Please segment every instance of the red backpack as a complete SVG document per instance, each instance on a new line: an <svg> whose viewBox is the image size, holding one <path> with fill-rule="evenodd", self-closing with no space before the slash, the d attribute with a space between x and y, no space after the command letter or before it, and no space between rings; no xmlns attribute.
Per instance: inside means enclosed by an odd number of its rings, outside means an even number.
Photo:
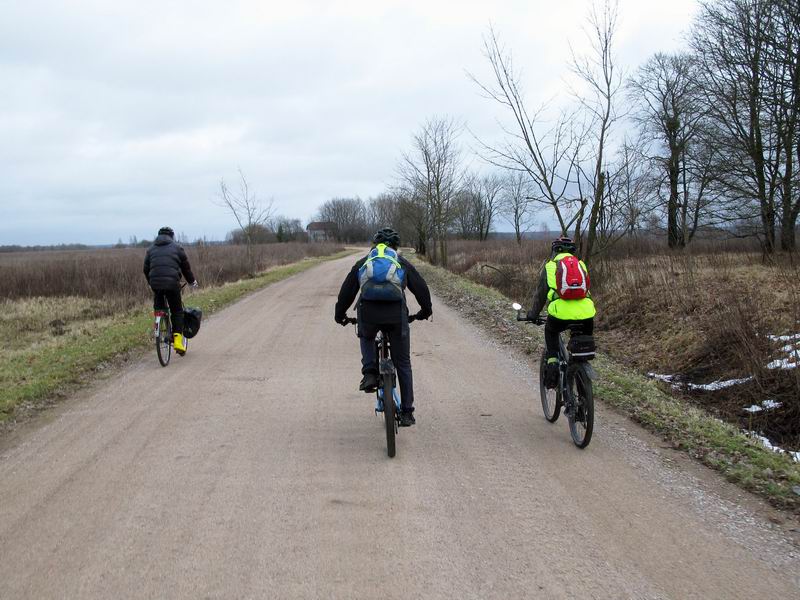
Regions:
<svg viewBox="0 0 800 600"><path fill-rule="evenodd" d="M557 262L556 275L556 291L560 299L569 300L585 299L588 295L590 284L590 279L588 274L581 264L579 259L575 256L569 255L561 259Z"/></svg>

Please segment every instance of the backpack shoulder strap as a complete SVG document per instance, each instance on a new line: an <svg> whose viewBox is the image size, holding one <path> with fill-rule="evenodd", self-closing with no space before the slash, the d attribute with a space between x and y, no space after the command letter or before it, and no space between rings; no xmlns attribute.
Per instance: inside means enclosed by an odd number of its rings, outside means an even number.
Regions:
<svg viewBox="0 0 800 600"><path fill-rule="evenodd" d="M393 263L397 268L402 268L401 263L392 256L388 255L385 253L387 246L384 244L378 244L375 249L377 253L373 255L371 251L365 263L365 264L372 261L377 259L382 258L386 259Z"/></svg>

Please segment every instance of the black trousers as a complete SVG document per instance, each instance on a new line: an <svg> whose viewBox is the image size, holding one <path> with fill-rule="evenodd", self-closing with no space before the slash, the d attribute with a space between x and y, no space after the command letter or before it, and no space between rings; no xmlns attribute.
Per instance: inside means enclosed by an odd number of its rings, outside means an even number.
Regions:
<svg viewBox="0 0 800 600"><path fill-rule="evenodd" d="M391 358L397 374L401 398L401 407L403 412L413 412L414 406L413 378L410 357L410 337L408 324L396 324L382 325L359 322L359 333L362 357L362 373L372 372L377 375L379 371L374 342L378 331L382 331L389 338Z"/></svg>
<svg viewBox="0 0 800 600"><path fill-rule="evenodd" d="M593 335L594 318L572 321L559 319L548 315L545 326L546 358L555 358L558 354L558 340L559 334L569 329L573 335Z"/></svg>
<svg viewBox="0 0 800 600"><path fill-rule="evenodd" d="M180 289L176 290L153 290L154 294L154 310L165 310L169 307L173 333L178 333L183 334L184 322L184 315Z"/></svg>

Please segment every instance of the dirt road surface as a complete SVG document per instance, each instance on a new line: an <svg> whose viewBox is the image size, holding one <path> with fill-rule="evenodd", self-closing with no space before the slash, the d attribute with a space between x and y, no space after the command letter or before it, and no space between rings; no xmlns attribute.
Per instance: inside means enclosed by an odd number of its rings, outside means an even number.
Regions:
<svg viewBox="0 0 800 600"><path fill-rule="evenodd" d="M532 375L524 359L495 344L451 310L436 302L434 322L414 324L412 333L419 425L399 433L397 458L387 459L381 419L373 414L373 398L356 392L360 372L355 331L333 324L333 302L351 258L328 263L252 295L208 321L186 356L162 370L153 354L63 405L4 443L0 457L0 598L783 598L800 598L799 550L742 495L742 506L733 490L662 448L612 412L601 409L591 447L581 452L571 444L565 422L548 425L534 400Z"/></svg>

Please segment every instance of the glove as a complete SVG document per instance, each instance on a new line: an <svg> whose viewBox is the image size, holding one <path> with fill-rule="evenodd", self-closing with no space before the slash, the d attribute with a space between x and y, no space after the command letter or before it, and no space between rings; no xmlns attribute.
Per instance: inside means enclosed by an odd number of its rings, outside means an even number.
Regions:
<svg viewBox="0 0 800 600"><path fill-rule="evenodd" d="M529 321L534 321L538 318L538 314L533 313L532 311L528 311L526 314L526 319Z"/></svg>
<svg viewBox="0 0 800 600"><path fill-rule="evenodd" d="M336 315L335 318L335 322L340 325L345 326L348 324L346 315Z"/></svg>
<svg viewBox="0 0 800 600"><path fill-rule="evenodd" d="M191 287L197 289L199 286L199 284L196 280L191 283Z"/></svg>
<svg viewBox="0 0 800 600"><path fill-rule="evenodd" d="M426 320L432 316L432 313L421 310L414 315L414 316L416 320Z"/></svg>

